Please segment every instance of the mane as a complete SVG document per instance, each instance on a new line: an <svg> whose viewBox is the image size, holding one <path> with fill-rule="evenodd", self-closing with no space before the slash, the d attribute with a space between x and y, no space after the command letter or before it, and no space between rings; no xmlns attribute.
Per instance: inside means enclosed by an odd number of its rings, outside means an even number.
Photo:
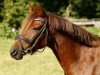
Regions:
<svg viewBox="0 0 100 75"><path fill-rule="evenodd" d="M72 40L81 44L84 45L91 47L95 46L96 42L95 44L96 41L99 37L90 33L84 29L79 26L76 25L67 20L66 20L63 18L59 16L54 15L50 13L48 15L49 21L49 25L53 26L54 29L63 35L67 36L72 39Z"/></svg>

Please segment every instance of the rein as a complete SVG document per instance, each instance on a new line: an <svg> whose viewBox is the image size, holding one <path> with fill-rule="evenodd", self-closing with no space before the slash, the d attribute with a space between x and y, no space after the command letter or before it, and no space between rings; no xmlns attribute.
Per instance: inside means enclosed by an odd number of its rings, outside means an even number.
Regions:
<svg viewBox="0 0 100 75"><path fill-rule="evenodd" d="M48 34L47 25L48 24L47 19L46 19L44 24L40 30L32 39L32 41L28 40L24 35L20 34L17 36L16 40L18 40L20 45L21 49L23 55L27 53L28 53L32 54L33 52L33 50L32 50L37 44L42 37L42 36L45 32L45 46L43 50L42 51L38 51L38 52L42 52L46 49L45 48L47 45ZM25 49L23 45L19 39L21 39L25 41L30 47L27 49ZM36 21L43 21L43 20L36 18L38 19L33 19Z"/></svg>

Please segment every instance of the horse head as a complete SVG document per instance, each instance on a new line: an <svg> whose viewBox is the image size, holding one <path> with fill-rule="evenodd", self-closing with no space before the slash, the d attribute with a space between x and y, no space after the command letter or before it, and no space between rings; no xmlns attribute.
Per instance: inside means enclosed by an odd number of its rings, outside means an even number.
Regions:
<svg viewBox="0 0 100 75"><path fill-rule="evenodd" d="M47 24L47 16L45 12L39 4L38 4L36 9L30 4L29 3L30 9L30 14L28 18L26 18L22 25L23 25L23 26L19 35L17 36L15 41L12 47L11 48L10 52L11 56L17 60L22 59L24 55L26 55L28 53L32 54L37 51L37 50L42 48L46 46L47 39L48 35Z"/></svg>

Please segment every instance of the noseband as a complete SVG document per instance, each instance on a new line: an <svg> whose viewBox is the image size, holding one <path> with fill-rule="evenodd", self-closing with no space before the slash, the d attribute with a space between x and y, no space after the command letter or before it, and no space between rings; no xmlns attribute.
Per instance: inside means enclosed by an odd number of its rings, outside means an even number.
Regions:
<svg viewBox="0 0 100 75"><path fill-rule="evenodd" d="M47 19L46 19L44 24L38 33L33 37L31 41L24 36L25 35L19 34L16 39L17 41L18 39L20 46L21 50L23 54L29 53L32 54L34 52L32 50L37 44L44 34L45 34L45 46L43 50L43 52L47 44L48 33L47 26L48 24ZM25 41L30 47L27 49L25 49L23 45L19 39L21 39ZM43 22L45 21L39 18L33 19L36 21L43 21Z"/></svg>

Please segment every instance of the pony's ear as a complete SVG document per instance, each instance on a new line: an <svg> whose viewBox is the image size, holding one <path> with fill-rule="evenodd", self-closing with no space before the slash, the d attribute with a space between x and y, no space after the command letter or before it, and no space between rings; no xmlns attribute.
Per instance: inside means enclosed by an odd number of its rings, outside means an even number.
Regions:
<svg viewBox="0 0 100 75"><path fill-rule="evenodd" d="M29 8L30 14L34 13L35 11L34 7L30 4L32 3L29 3Z"/></svg>
<svg viewBox="0 0 100 75"><path fill-rule="evenodd" d="M37 13L41 16L45 17L46 13L45 12L39 3L37 5Z"/></svg>

